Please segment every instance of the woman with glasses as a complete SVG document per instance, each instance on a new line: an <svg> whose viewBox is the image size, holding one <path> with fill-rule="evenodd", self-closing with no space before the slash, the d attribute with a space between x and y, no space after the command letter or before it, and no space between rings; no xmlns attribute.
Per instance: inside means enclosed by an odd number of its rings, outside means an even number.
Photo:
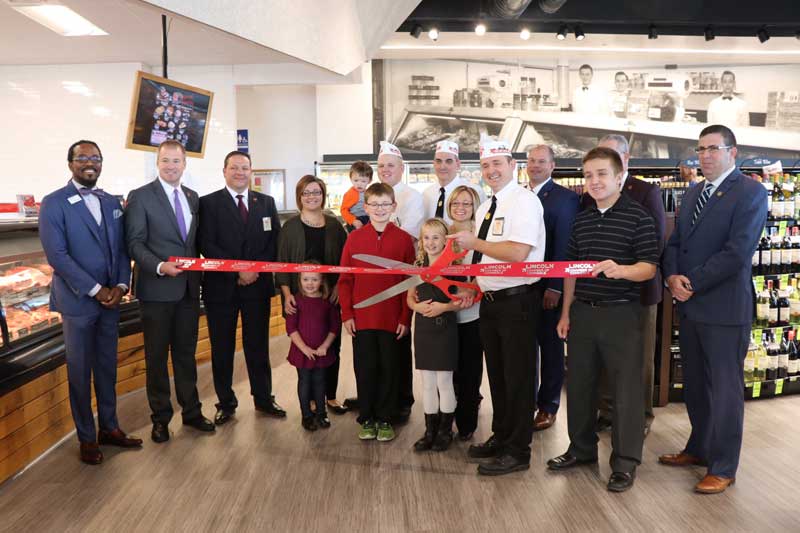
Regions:
<svg viewBox="0 0 800 533"><path fill-rule="evenodd" d="M477 427L479 405L482 398L480 392L483 370L483 349L480 335L478 318L479 314L479 304L457 311L459 353L458 366L454 376L454 385L457 397L455 416L459 439L463 441L469 440ZM455 188L449 198L447 205L447 213L453 222L449 229L450 234L465 230L475 233L474 213L480 202L477 192L469 186L462 185ZM464 264L471 264L473 251L469 251L463 261Z"/></svg>
<svg viewBox="0 0 800 533"><path fill-rule="evenodd" d="M324 265L339 265L341 255L347 236L343 226L335 217L324 213L326 197L326 186L322 180L312 175L305 175L298 182L296 189L296 201L300 214L286 221L281 230L277 258L279 262L301 263L312 260ZM344 414L348 410L336 400L339 369L339 355L341 340L341 329L332 346L332 354L336 354L336 361L326 369L325 384L328 409L337 414ZM289 273L276 273L276 284L281 290L284 317L296 313L296 305L294 294L299 290L298 275ZM329 297L332 303L338 304L338 294L336 288L338 275L326 274L326 284L333 288Z"/></svg>

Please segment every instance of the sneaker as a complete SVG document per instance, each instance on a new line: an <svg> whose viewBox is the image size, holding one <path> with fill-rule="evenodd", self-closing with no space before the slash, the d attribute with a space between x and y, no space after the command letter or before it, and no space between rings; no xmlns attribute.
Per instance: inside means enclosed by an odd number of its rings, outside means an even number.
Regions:
<svg viewBox="0 0 800 533"><path fill-rule="evenodd" d="M376 439L377 435L377 429L374 421L370 420L363 423L359 432L358 437L361 440L371 440Z"/></svg>
<svg viewBox="0 0 800 533"><path fill-rule="evenodd" d="M385 442L393 440L396 437L395 432L391 424L387 422L382 422L378 424L377 435L377 440L381 442Z"/></svg>

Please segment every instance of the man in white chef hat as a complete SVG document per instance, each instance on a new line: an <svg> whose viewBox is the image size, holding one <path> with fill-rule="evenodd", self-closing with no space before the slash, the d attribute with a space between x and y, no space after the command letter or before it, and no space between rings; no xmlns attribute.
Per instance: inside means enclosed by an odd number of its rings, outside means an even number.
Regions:
<svg viewBox="0 0 800 533"><path fill-rule="evenodd" d="M437 143L433 163L434 169L438 182L426 188L423 194L423 200L425 211L425 220L434 217L443 219L449 226L452 222L447 207L450 196L455 188L462 185L467 186L475 190L481 202L485 201L486 197L481 187L460 176L461 165L459 157L459 147L457 143L448 140L444 140ZM478 205L473 208L477 209Z"/></svg>

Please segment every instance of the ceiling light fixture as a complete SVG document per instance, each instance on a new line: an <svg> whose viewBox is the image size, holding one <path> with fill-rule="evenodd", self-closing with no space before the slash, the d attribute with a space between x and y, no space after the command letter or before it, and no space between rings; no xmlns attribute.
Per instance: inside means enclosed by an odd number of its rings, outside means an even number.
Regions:
<svg viewBox="0 0 800 533"><path fill-rule="evenodd" d="M53 4L25 5L14 5L12 2L11 7L20 13L60 35L68 37L93 36L102 36L109 34L66 6Z"/></svg>
<svg viewBox="0 0 800 533"><path fill-rule="evenodd" d="M529 29L525 28L523 28L520 32L520 37L522 40L526 40L526 41L530 39L531 33Z"/></svg>
<svg viewBox="0 0 800 533"><path fill-rule="evenodd" d="M581 41L585 39L585 35L583 31L580 26L576 26L575 29L574 33L575 37L576 40Z"/></svg>
<svg viewBox="0 0 800 533"><path fill-rule="evenodd" d="M658 38L658 33L657 29L655 25L651 24L649 27L648 35L648 39L653 40Z"/></svg>
<svg viewBox="0 0 800 533"><path fill-rule="evenodd" d="M487 30L486 26L483 22L479 22L475 27L475 31L476 35L481 36L485 35L485 34Z"/></svg>
<svg viewBox="0 0 800 533"><path fill-rule="evenodd" d="M757 32L757 36L759 40L762 44L764 43L770 39L770 37L765 27L761 27Z"/></svg>
<svg viewBox="0 0 800 533"><path fill-rule="evenodd" d="M557 40L565 40L567 35L568 29L566 25L562 25L559 30L556 36Z"/></svg>
<svg viewBox="0 0 800 533"><path fill-rule="evenodd" d="M707 26L704 30L704 36L706 41L711 41L715 39L715 34L714 30L712 26Z"/></svg>
<svg viewBox="0 0 800 533"><path fill-rule="evenodd" d="M434 27L429 30L428 34L429 38L433 41L438 41L439 35L439 30L435 27Z"/></svg>
<svg viewBox="0 0 800 533"><path fill-rule="evenodd" d="M418 39L423 31L423 27L419 24L414 24L410 32L410 34L413 38Z"/></svg>

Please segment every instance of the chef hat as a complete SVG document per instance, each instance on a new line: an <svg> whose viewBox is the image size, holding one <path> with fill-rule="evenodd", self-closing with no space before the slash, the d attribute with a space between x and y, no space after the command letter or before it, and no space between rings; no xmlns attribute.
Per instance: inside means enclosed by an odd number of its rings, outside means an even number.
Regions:
<svg viewBox="0 0 800 533"><path fill-rule="evenodd" d="M458 144L452 141L444 140L440 141L436 144L435 153L448 153L453 155L457 157L459 156L459 148Z"/></svg>
<svg viewBox="0 0 800 533"><path fill-rule="evenodd" d="M398 148L394 145L386 141L380 141L380 147L379 156L387 154L396 156L402 158L402 154Z"/></svg>
<svg viewBox="0 0 800 533"><path fill-rule="evenodd" d="M481 138L480 147L480 160L497 156L505 156L512 157L512 154L510 146L506 141L500 140L496 140L490 137Z"/></svg>

